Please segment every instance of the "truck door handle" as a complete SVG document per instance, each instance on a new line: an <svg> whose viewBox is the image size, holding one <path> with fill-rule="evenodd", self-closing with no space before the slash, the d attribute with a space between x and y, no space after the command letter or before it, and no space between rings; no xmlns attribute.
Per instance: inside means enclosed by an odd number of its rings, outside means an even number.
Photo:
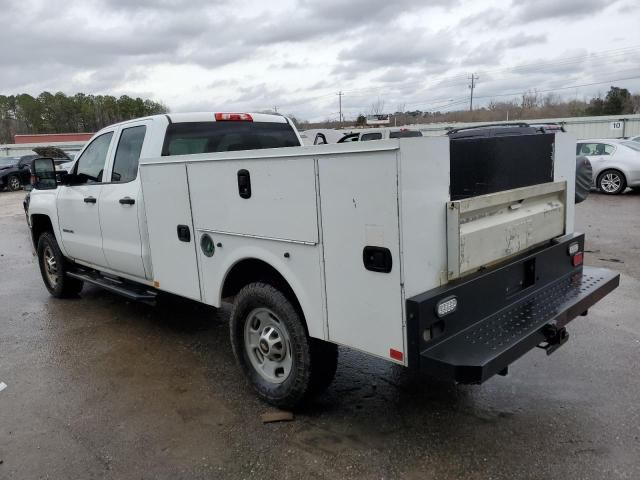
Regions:
<svg viewBox="0 0 640 480"><path fill-rule="evenodd" d="M96 202L96 198L91 196L84 198L84 202L87 203L95 204Z"/></svg>
<svg viewBox="0 0 640 480"><path fill-rule="evenodd" d="M119 203L123 205L131 205L135 204L135 200L129 197L124 197L119 200Z"/></svg>
<svg viewBox="0 0 640 480"><path fill-rule="evenodd" d="M241 198L246 199L251 198L251 184L250 175L249 171L245 169L242 169L237 172L238 186L238 191Z"/></svg>

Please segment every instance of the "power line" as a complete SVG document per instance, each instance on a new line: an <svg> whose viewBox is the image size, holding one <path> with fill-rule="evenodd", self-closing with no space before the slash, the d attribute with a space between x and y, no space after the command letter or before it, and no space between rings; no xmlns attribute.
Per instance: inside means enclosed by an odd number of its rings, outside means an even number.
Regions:
<svg viewBox="0 0 640 480"><path fill-rule="evenodd" d="M470 106L469 110L473 112L473 95L475 86L475 82L478 80L478 76L474 73L473 72L470 78L471 82L469 86L470 90Z"/></svg>

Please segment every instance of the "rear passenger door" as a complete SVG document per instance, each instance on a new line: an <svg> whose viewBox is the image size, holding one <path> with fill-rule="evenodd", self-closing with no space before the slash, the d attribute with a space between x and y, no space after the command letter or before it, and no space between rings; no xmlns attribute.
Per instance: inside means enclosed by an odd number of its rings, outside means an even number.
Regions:
<svg viewBox="0 0 640 480"><path fill-rule="evenodd" d="M139 218L141 206L141 187L138 172L138 166L149 122L137 122L123 126L117 131L113 159L107 172L109 177L104 185L99 204L100 219L102 230L102 245L108 268L118 272L140 278L146 278L142 255L142 245Z"/></svg>

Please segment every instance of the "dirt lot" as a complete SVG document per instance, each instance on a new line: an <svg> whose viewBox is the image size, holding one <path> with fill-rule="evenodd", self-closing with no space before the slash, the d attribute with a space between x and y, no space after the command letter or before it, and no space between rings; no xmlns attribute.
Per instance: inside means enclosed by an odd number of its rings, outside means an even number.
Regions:
<svg viewBox="0 0 640 480"><path fill-rule="evenodd" d="M595 194L577 208L577 228L588 233L587 263L615 268L623 274L620 288L569 326L572 339L550 358L537 349L513 365L507 377L498 377L481 386L455 386L412 375L403 369L343 348L336 382L324 396L289 423L262 424L259 416L269 408L257 400L236 369L228 339L227 310L218 311L177 299L162 309L131 303L119 297L87 286L79 299L63 301L50 298L42 284L35 260L31 253L22 205L23 193L0 193L0 381L8 385L0 394L0 479L52 479L313 478L564 479L640 478L640 195L631 193L613 198Z"/></svg>

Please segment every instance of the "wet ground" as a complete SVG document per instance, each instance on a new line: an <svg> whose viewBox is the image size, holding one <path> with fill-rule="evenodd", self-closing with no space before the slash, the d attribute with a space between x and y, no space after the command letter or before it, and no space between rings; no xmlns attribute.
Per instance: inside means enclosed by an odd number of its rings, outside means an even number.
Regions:
<svg viewBox="0 0 640 480"><path fill-rule="evenodd" d="M316 403L297 414L293 423L262 424L259 415L270 409L255 398L236 368L228 339L227 310L217 311L175 298L156 309L86 286L79 299L63 301L51 298L44 288L28 242L21 193L0 193L0 381L8 386L0 392L0 479L156 479L226 478L509 479L640 479L640 195L631 193L613 198L595 194L577 208L577 228L588 233L587 263L615 268L623 273L621 287L569 326L571 340L549 358L537 348L512 366L508 377L497 377L482 386L454 386L411 375L406 370L343 348L336 382Z"/></svg>

